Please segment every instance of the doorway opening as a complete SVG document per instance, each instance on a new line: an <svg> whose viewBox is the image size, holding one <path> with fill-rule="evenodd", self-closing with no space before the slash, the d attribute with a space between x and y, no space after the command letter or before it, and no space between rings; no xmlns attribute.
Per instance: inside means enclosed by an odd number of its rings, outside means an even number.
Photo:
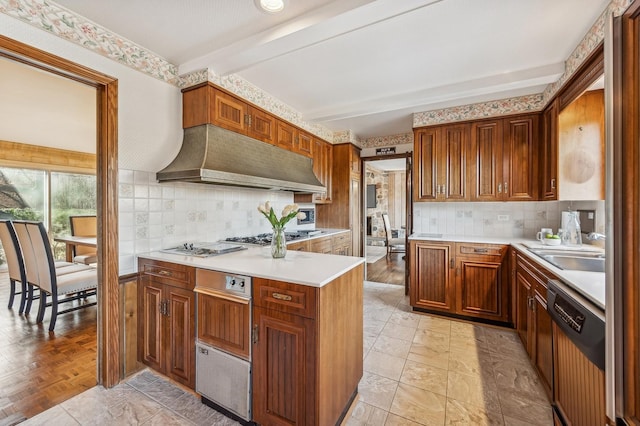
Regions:
<svg viewBox="0 0 640 426"><path fill-rule="evenodd" d="M411 153L378 157L362 157L364 174L363 180L364 192L364 205L362 222L365 231L364 235L363 254L366 258L366 280L397 285L403 285L407 288L408 265L407 260L408 237L412 231L411 162Z"/></svg>
<svg viewBox="0 0 640 426"><path fill-rule="evenodd" d="M112 387L120 381L120 350L119 339L120 327L118 307L118 261L117 180L118 176L117 163L117 80L88 68L6 37L0 35L0 55L3 59L22 64L32 69L89 86L95 91L95 97L93 101L95 105L94 132L91 143L95 144L95 206L97 218L98 274L98 286L97 307L93 312L95 334L92 338L95 345L94 356L96 360L92 375L92 383ZM71 368L60 372L59 380L55 388L57 392L50 392L50 401L40 407L43 410L59 403L70 397L63 389L74 386L74 374ZM62 351L66 346L64 342L55 342L61 316L53 333L40 333L43 341L56 343L52 345ZM30 333L39 334L39 328L29 325L22 328L24 335L28 339ZM90 311L85 308L76 318L76 313L70 314L74 321L82 323L83 319L78 317ZM23 344L26 351L34 351L34 346L19 341L15 344ZM32 381L33 386L39 386L43 376L39 375L37 380ZM65 357L73 359L74 353L66 353ZM45 123L31 123L36 127ZM76 363L83 363L84 359L78 359ZM75 336L80 342L83 337ZM10 139L1 135L0 139ZM14 320L18 316L16 309ZM27 374L31 369L24 369Z"/></svg>

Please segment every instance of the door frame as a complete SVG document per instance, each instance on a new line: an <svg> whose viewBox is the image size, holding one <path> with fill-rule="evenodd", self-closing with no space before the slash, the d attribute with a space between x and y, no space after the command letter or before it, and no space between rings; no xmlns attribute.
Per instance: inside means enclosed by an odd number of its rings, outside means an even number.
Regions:
<svg viewBox="0 0 640 426"><path fill-rule="evenodd" d="M119 383L120 377L120 349L119 340L120 330L118 268L118 154L117 146L118 138L117 132L118 128L117 116L118 110L118 80L114 78L84 66L4 36L0 34L0 56L82 83L95 88L97 105L96 122L96 160L97 206L98 225L97 230L98 253L97 328L97 383L109 388Z"/></svg>
<svg viewBox="0 0 640 426"><path fill-rule="evenodd" d="M405 218L406 225L405 240L405 296L409 291L409 261L410 257L409 252L409 237L413 232L413 217L412 208L413 204L412 177L413 172L412 168L413 156L413 152L407 152L403 153L393 154L388 155L361 157L362 167L362 186L363 190L362 203L362 207L366 206L366 163L382 160L405 158L406 162L406 176L405 187L406 195ZM361 208L361 218L362 228L366 230L366 208ZM362 232L362 240L363 254L366 258L366 232ZM366 276L366 261L365 263L365 278Z"/></svg>

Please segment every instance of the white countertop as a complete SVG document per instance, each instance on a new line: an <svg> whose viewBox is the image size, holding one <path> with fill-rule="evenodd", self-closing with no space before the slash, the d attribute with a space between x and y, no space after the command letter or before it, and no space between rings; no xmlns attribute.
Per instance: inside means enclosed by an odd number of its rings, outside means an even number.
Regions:
<svg viewBox="0 0 640 426"><path fill-rule="evenodd" d="M290 244L296 243L329 236L351 231L348 229L334 229L322 228L318 228L322 233L311 236L307 238L302 238L290 241L287 241L287 245ZM294 229L292 232L296 232Z"/></svg>
<svg viewBox="0 0 640 426"><path fill-rule="evenodd" d="M543 244L536 240L518 238L498 237L478 237L456 236L444 234L435 234L418 233L410 235L409 240L480 243L491 244L505 244L513 246L529 259L547 269L561 279L563 283L583 296L600 309L604 310L606 289L605 284L605 273L560 269L531 252L526 248L542 248L556 250L565 250L604 251L598 247L584 244L580 247L560 246L551 246Z"/></svg>
<svg viewBox="0 0 640 426"><path fill-rule="evenodd" d="M229 273L282 281L316 287L321 287L364 262L365 258L357 257L294 251L288 251L284 259L272 259L270 246L264 247L250 247L246 250L206 258L166 253L157 251L139 255L142 258L170 262L200 268Z"/></svg>

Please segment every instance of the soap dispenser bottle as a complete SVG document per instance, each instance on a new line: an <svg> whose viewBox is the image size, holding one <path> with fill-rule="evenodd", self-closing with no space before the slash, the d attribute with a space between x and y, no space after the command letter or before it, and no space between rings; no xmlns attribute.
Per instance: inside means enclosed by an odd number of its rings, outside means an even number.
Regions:
<svg viewBox="0 0 640 426"><path fill-rule="evenodd" d="M568 222L564 231L564 241L566 241L566 244L572 246L579 246L582 244L580 224L578 215L578 211L569 211L569 218Z"/></svg>

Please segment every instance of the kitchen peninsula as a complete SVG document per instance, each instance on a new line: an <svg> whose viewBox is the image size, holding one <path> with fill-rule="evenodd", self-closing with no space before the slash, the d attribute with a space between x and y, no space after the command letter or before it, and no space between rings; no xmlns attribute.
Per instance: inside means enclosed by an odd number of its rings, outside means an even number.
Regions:
<svg viewBox="0 0 640 426"><path fill-rule="evenodd" d="M249 247L248 249L206 258L157 252L139 256L138 314L138 360L198 391L196 372L196 337L200 352L202 342L213 333L238 347L246 343L247 349L242 358L251 363L250 378L253 398L249 397L250 419L259 424L282 424L316 425L335 424L345 415L356 395L363 370L363 258L291 250L283 259L272 259L269 247ZM229 310L240 313L236 315L226 313L224 319L234 320L231 326L208 327L211 322L207 313L237 297L208 289L213 271L221 276L227 287L236 285L253 286L252 302L243 311L240 302ZM221 307L211 318L223 312Z"/></svg>

